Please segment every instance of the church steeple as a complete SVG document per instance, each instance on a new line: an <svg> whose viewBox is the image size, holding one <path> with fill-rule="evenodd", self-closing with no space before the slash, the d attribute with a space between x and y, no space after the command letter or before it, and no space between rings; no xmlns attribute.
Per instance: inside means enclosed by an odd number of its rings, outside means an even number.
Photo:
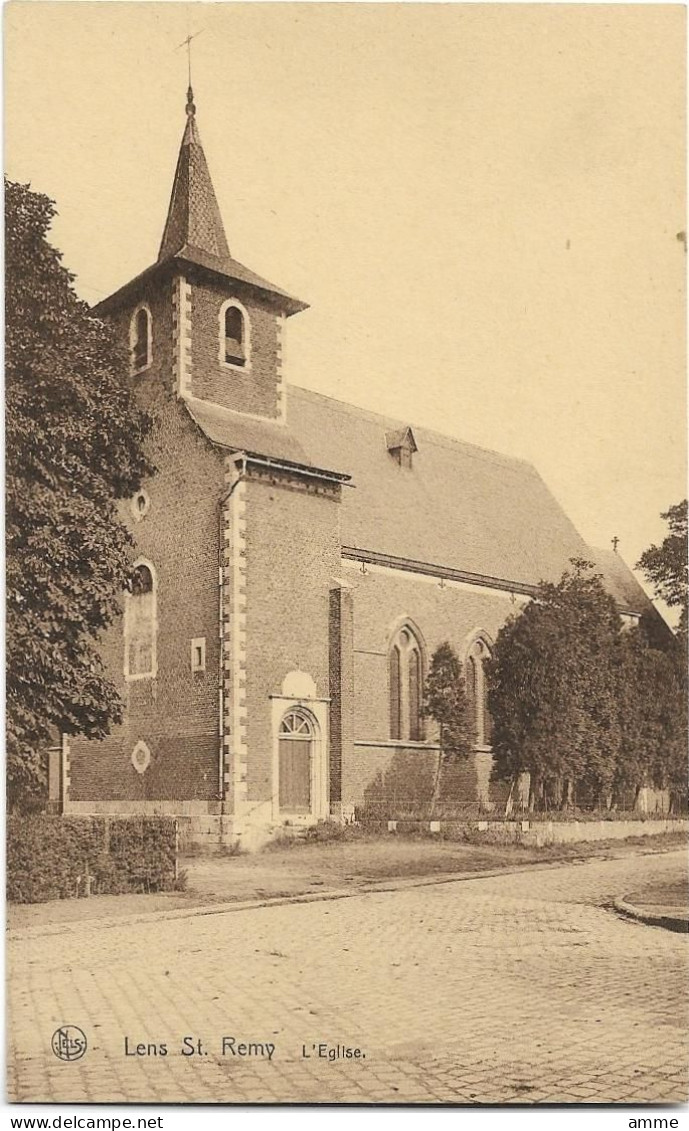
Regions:
<svg viewBox="0 0 689 1131"><path fill-rule="evenodd" d="M98 315L118 319L129 343L132 375L170 382L180 397L203 400L231 410L274 419L284 416L281 361L283 321L308 306L231 257L197 124L193 90L189 84L186 105L186 123L177 162L168 212L157 261L94 307ZM172 302L171 336L165 336Z"/></svg>
<svg viewBox="0 0 689 1131"><path fill-rule="evenodd" d="M186 108L187 120L179 154L168 213L158 257L158 263L171 258L190 248L206 253L218 259L230 259L230 254L221 216L199 134L192 88L188 87Z"/></svg>

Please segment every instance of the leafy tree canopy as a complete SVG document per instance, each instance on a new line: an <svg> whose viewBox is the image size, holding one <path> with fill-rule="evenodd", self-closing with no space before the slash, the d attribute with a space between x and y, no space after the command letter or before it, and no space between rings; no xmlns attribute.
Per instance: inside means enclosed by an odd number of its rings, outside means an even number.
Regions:
<svg viewBox="0 0 689 1131"><path fill-rule="evenodd" d="M493 747L496 775L510 781L526 770L531 774L532 805L560 805L573 797L576 788L596 797L605 795L613 783L620 740L612 646L620 631L620 621L614 602L590 563L576 559L558 584L540 583L538 595L520 614L511 618L499 632L492 657L486 664L489 706L493 720Z"/></svg>
<svg viewBox="0 0 689 1131"><path fill-rule="evenodd" d="M449 642L443 642L434 652L424 689L423 713L433 718L439 727L439 743L442 755L445 759L464 754L469 750L470 741L467 698L461 664L457 655Z"/></svg>
<svg viewBox="0 0 689 1131"><path fill-rule="evenodd" d="M682 649L665 647L665 640L654 631L654 621L624 628L614 602L589 563L575 559L558 584L540 584L538 596L500 630L491 660L486 664L493 729L495 776L515 782L522 772L530 775L530 807L617 805L632 809L642 788L669 789L673 807L685 805L686 793L687 684Z"/></svg>
<svg viewBox="0 0 689 1131"><path fill-rule="evenodd" d="M642 555L636 567L643 571L649 582L653 585L656 597L665 601L668 606L680 608L679 632L686 638L688 626L689 599L688 544L688 505L686 499L672 507L660 516L668 523L669 532L660 546L652 545Z"/></svg>
<svg viewBox="0 0 689 1131"><path fill-rule="evenodd" d="M97 650L98 635L119 611L119 597L127 578L130 538L117 516L117 500L131 495L149 471L142 446L151 421L135 407L127 382L128 358L112 332L75 294L72 275L61 264L61 254L45 238L56 210L53 201L23 185L6 181L6 391L8 800L14 807L43 786L42 752L58 731L100 737L121 714L115 688L105 679Z"/></svg>
<svg viewBox="0 0 689 1131"><path fill-rule="evenodd" d="M433 654L429 671L424 685L423 714L434 719L438 726L439 747L429 814L433 816L440 797L441 781L443 765L456 761L470 751L470 731L468 719L468 705L461 661L448 641L439 645Z"/></svg>
<svg viewBox="0 0 689 1131"><path fill-rule="evenodd" d="M642 626L620 634L617 644L616 662L621 733L621 747L615 777L615 793L626 800L626 807L632 807L641 788L645 786L660 789L668 788L675 797L686 795L687 771L687 693L682 654L677 650L662 650L652 647Z"/></svg>

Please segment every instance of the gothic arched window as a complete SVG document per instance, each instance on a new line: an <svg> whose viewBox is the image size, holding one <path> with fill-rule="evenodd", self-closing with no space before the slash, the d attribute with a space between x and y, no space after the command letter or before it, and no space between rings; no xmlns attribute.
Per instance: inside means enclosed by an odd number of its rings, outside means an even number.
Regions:
<svg viewBox="0 0 689 1131"><path fill-rule="evenodd" d="M130 327L131 372L135 374L146 369L151 364L152 344L152 328L150 311L146 305L142 305L133 314Z"/></svg>
<svg viewBox="0 0 689 1131"><path fill-rule="evenodd" d="M221 359L225 364L244 368L249 362L249 323L247 311L235 300L229 300L221 309L221 334L220 353Z"/></svg>
<svg viewBox="0 0 689 1131"><path fill-rule="evenodd" d="M423 682L424 675L422 649L415 631L406 623L397 632L392 640L388 658L389 676L390 738L395 741L423 741L423 718L422 714Z"/></svg>
<svg viewBox="0 0 689 1131"><path fill-rule="evenodd" d="M157 637L157 599L155 578L152 567L145 563L138 563L134 569L130 577L125 609L124 624L124 641L125 645L124 672L126 679L137 679L155 677L157 669L156 649Z"/></svg>
<svg viewBox="0 0 689 1131"><path fill-rule="evenodd" d="M487 694L487 686L484 669L485 661L490 658L490 649L483 637L477 637L471 645L467 653L466 664L466 686L470 717L472 724L472 734L474 745L481 747L490 746L492 738L492 723L488 709Z"/></svg>

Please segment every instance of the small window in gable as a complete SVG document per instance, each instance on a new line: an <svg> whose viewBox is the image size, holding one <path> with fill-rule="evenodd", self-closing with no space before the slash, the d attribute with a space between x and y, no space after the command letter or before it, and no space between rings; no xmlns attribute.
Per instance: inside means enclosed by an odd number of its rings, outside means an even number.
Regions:
<svg viewBox="0 0 689 1131"><path fill-rule="evenodd" d="M130 329L131 368L133 374L141 372L150 366L152 358L152 323L150 311L147 306L142 305L133 314Z"/></svg>
<svg viewBox="0 0 689 1131"><path fill-rule="evenodd" d="M243 368L247 366L249 359L249 326L248 315L238 302L233 300L223 307L221 313L221 360L227 365Z"/></svg>
<svg viewBox="0 0 689 1131"><path fill-rule="evenodd" d="M413 455L418 449L411 427L406 427L386 432L386 445L389 453L401 467L408 469L412 468Z"/></svg>

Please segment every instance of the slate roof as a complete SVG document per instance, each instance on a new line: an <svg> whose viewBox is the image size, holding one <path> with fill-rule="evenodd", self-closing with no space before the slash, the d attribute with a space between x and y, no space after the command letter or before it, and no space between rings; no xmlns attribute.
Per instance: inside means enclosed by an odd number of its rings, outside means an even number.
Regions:
<svg viewBox="0 0 689 1131"><path fill-rule="evenodd" d="M621 609L639 614L650 613L660 615L641 585L619 553L606 549L592 548L590 557L604 577L609 591Z"/></svg>
<svg viewBox="0 0 689 1131"><path fill-rule="evenodd" d="M196 399L184 402L190 415L214 444L302 466L323 469L351 478L352 490L342 491L341 538L344 547L505 582L528 592L542 580L557 581L574 556L594 561L621 610L641 614L656 609L619 554L588 547L531 464L414 425L417 446L411 470L400 466L388 450L390 432L404 435L409 425L292 385L287 393L288 423L255 418Z"/></svg>
<svg viewBox="0 0 689 1131"><path fill-rule="evenodd" d="M241 451L307 467L313 466L307 454L291 431L277 421L252 417L245 414L227 409L209 402L195 399L188 399L183 402L191 417L213 443L235 451Z"/></svg>
<svg viewBox="0 0 689 1131"><path fill-rule="evenodd" d="M195 110L191 88L187 95L187 121L179 153L168 212L158 257L159 262L177 255L185 245L192 245L217 257L226 259L231 257L221 216L195 118Z"/></svg>
<svg viewBox="0 0 689 1131"><path fill-rule="evenodd" d="M220 259L197 248L185 245L178 254L170 259L153 264L92 308L96 314L107 314L118 307L130 293L139 291L144 283L168 265L181 264L183 270L185 263L201 267L233 282L237 281L258 290L268 297L278 297L277 305L288 317L308 308L308 304L290 295L285 291L264 279L232 258Z"/></svg>
<svg viewBox="0 0 689 1131"><path fill-rule="evenodd" d="M296 298L231 257L220 258L189 244L185 244L176 255L175 259L201 266L232 281L239 281L268 294L278 296L286 301L280 303L281 308L285 310L288 316L308 308L308 304Z"/></svg>
<svg viewBox="0 0 689 1131"><path fill-rule="evenodd" d="M414 425L413 431L418 447L411 470L399 466L387 450L386 433L405 428L405 424L297 387L288 388L288 425L312 461L320 466L350 472L354 489L342 492L341 535L343 546L450 568L531 587L543 580L557 581L573 556L592 559L592 553L532 465ZM614 592L628 609L649 602L633 577L623 581L622 572L630 573L617 554L611 575Z"/></svg>

